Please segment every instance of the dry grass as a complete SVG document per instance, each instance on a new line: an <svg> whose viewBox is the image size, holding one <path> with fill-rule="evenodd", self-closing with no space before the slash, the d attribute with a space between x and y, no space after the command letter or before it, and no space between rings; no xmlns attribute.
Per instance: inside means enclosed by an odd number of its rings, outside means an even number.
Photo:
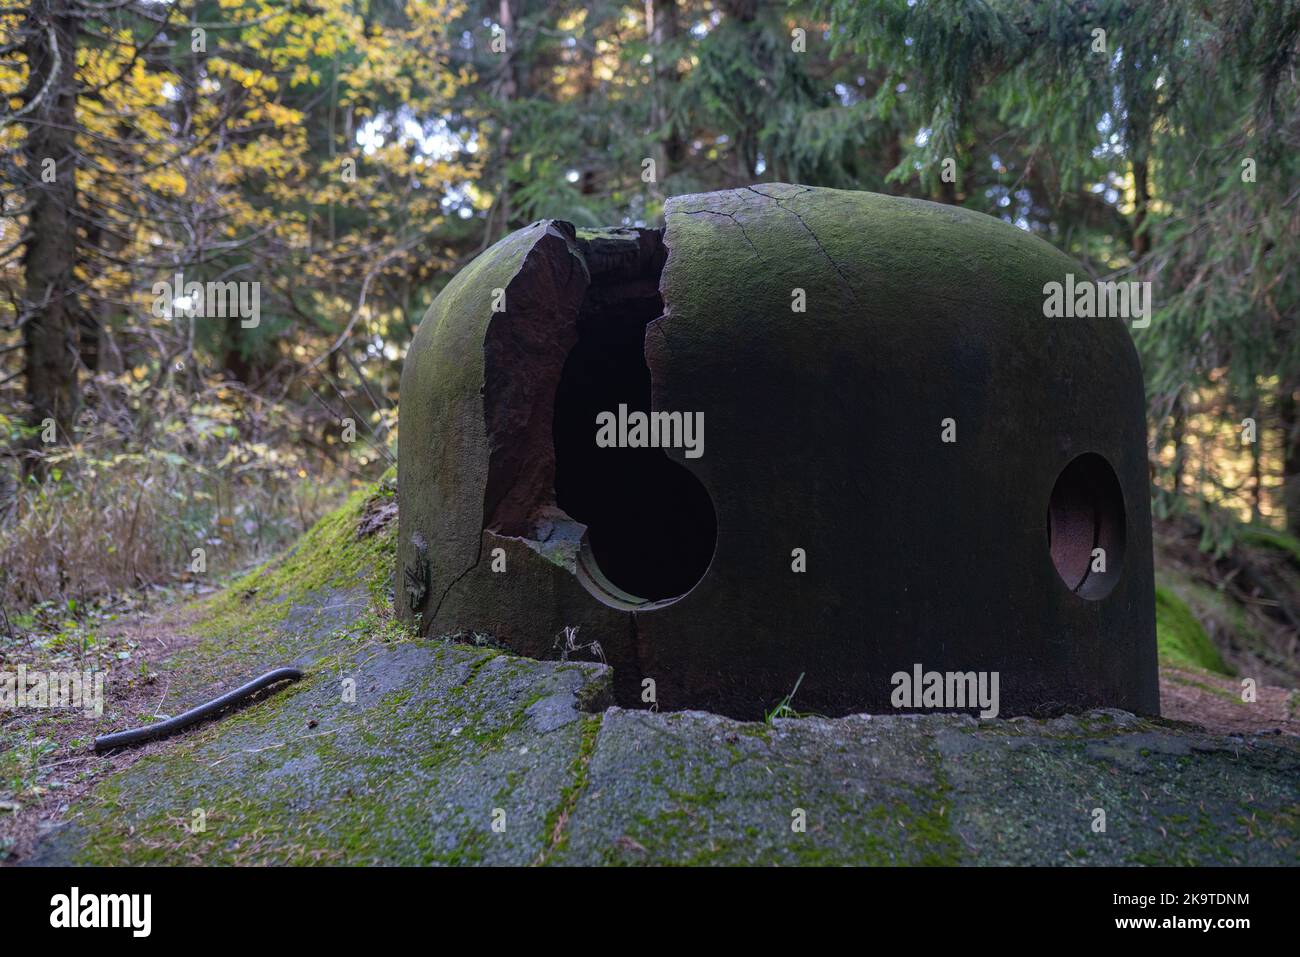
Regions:
<svg viewBox="0 0 1300 957"><path fill-rule="evenodd" d="M7 609L23 610L48 602L65 603L69 598L83 604L122 590L163 583L195 581L228 573L277 549L302 532L337 499L337 490L306 480L265 478L259 482L240 481L188 463L174 463L153 453L102 460L77 451L58 481L20 486L10 509L10 520L0 528L0 591Z"/></svg>
<svg viewBox="0 0 1300 957"><path fill-rule="evenodd" d="M40 453L45 480L17 480L22 427L0 415L0 435L11 434L11 453L0 465L0 626L54 603L64 610L101 601L125 590L158 585L191 584L197 590L270 555L292 542L324 514L375 461L375 453L324 444L329 425L295 419L296 412L220 383L196 395L116 393L123 406L155 403L151 413L109 414L106 401L98 415L88 415L71 444L52 446Z"/></svg>

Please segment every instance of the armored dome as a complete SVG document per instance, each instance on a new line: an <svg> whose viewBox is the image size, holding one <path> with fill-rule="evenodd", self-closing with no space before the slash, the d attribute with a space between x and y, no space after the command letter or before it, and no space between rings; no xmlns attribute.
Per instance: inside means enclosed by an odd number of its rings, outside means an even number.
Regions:
<svg viewBox="0 0 1300 957"><path fill-rule="evenodd" d="M612 666L616 698L628 707L709 709L739 717L760 717L798 686L797 709L829 715L921 707L920 697L900 696L898 676L995 674L1002 716L1110 706L1147 713L1158 712L1152 561L1142 377L1136 352L1122 318L1047 316L1047 290L1085 278L1081 267L1030 233L979 213L905 198L780 184L669 199L664 229L580 229L561 221L539 221L498 241L451 281L425 314L407 358L401 383L397 603L422 634L474 636L536 658L599 653Z"/></svg>

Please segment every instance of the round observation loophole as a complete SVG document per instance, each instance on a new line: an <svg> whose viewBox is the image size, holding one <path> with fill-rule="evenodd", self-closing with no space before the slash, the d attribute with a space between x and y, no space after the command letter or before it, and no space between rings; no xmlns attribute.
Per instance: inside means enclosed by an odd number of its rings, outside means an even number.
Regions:
<svg viewBox="0 0 1300 957"><path fill-rule="evenodd" d="M1048 546L1053 563L1065 586L1084 599L1101 600L1113 589L1122 571L1125 548L1125 516L1122 491L1115 472L1105 458L1095 453L1085 453L1072 460L1057 477L1048 505Z"/></svg>

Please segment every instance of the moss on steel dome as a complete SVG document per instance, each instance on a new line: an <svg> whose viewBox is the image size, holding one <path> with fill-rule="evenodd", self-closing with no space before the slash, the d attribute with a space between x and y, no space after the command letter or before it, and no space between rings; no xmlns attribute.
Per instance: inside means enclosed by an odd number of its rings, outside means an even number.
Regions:
<svg viewBox="0 0 1300 957"><path fill-rule="evenodd" d="M777 184L669 199L665 229L578 230L563 221L542 221L509 235L464 269L429 308L409 353L402 380L397 603L425 634L477 632L524 654L551 658L596 640L614 669L618 699L631 706L689 707L748 717L764 714L801 679L797 706L817 712L890 711L891 675L912 669L999 672L1003 715L1111 706L1150 713L1158 711L1142 379L1130 336L1119 319L1046 319L1043 286L1083 270L1038 237L982 214L898 197ZM681 449L595 450L591 411L625 399L628 407L704 416L704 455L688 459ZM1113 475L1107 520L1124 534L1105 589L1090 593L1053 564L1085 547L1090 474ZM1059 516L1054 490L1070 463L1086 455L1092 465Z"/></svg>

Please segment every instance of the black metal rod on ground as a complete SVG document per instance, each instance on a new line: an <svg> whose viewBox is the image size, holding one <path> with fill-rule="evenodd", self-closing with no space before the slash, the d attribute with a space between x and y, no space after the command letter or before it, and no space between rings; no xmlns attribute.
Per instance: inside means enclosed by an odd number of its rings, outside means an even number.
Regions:
<svg viewBox="0 0 1300 957"><path fill-rule="evenodd" d="M287 667L273 670L235 689L205 703L168 719L151 725L97 737L94 743L94 750L98 752L141 743L164 737L217 713L237 703L270 685L281 681L300 679L303 675L299 669Z"/></svg>

